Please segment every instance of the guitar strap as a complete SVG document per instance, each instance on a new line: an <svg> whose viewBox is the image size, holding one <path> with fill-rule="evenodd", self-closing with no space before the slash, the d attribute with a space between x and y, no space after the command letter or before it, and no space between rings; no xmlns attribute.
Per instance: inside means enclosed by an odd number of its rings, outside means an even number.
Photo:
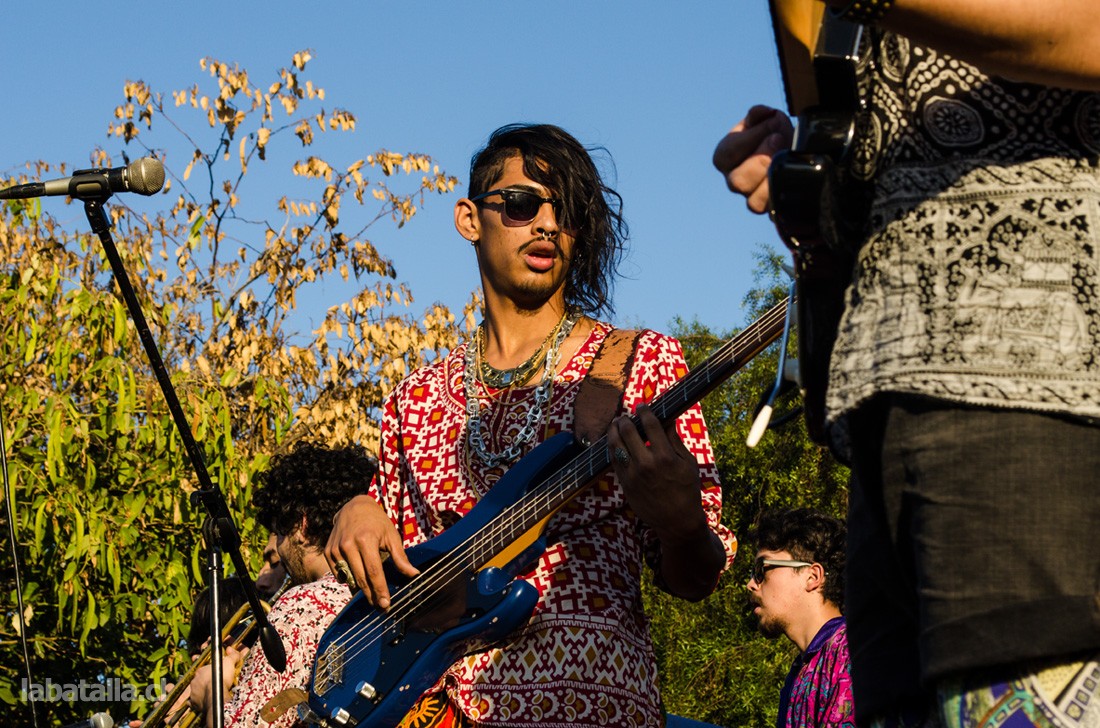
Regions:
<svg viewBox="0 0 1100 728"><path fill-rule="evenodd" d="M643 332L639 330L612 329L605 338L582 383L574 403L574 434L577 441L587 446L604 436L611 421L620 411L624 392L633 364L637 341Z"/></svg>

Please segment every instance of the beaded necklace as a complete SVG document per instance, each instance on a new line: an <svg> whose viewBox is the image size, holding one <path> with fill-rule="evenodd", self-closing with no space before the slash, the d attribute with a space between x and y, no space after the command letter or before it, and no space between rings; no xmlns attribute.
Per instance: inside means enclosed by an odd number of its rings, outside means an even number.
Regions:
<svg viewBox="0 0 1100 728"><path fill-rule="evenodd" d="M505 449L496 453L489 451L483 435L484 424L481 417L482 404L477 392L478 371L477 360L478 349L477 342L471 342L465 353L463 381L466 400L468 439L470 446L486 466L491 468L506 463L510 463L518 458L526 445L535 438L536 427L543 417L544 409L550 398L555 370L558 362L561 346L571 331L579 315L570 312L560 321L550 347L546 351L543 377L535 388L532 402L519 433Z"/></svg>

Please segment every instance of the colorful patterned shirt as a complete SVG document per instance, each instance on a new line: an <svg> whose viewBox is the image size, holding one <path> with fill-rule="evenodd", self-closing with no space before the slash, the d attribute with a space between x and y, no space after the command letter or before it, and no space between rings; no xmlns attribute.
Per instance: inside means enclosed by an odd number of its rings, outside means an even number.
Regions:
<svg viewBox="0 0 1100 728"><path fill-rule="evenodd" d="M544 536L549 547L523 577L536 587L540 596L532 619L501 647L467 657L449 669L437 684L466 715L485 726L658 726L662 724L655 660L641 601L640 584L643 558L653 566L660 553L655 537L630 513L619 483L609 471L549 519ZM396 523L407 548L436 535L468 511L504 475L503 467L487 468L468 446L463 378L466 346L461 344L439 363L415 372L398 386L384 406L379 471L371 491ZM641 335L623 402L629 411L650 400L688 371L678 341L648 330ZM540 441L573 427L573 399L610 327L600 323L559 372L536 439ZM700 495L710 526L724 542L728 565L737 549L733 534L720 525L721 491L701 411L696 405L677 421L678 434L699 462L702 486ZM492 392L492 408L481 411L488 450L501 452L525 423L533 387Z"/></svg>
<svg viewBox="0 0 1100 728"><path fill-rule="evenodd" d="M350 600L350 590L329 574L319 580L291 588L276 601L268 615L269 621L281 636L286 655L286 670L280 674L270 666L258 641L246 657L239 679L225 708L225 724L226 728L268 726L283 728L299 725L297 710L291 709L271 724L260 721L260 713L264 705L279 693L290 688L297 688L308 691L311 673L319 640L337 614Z"/></svg>
<svg viewBox="0 0 1100 728"><path fill-rule="evenodd" d="M796 658L787 677L780 699L780 707L777 719L777 728L856 728L850 677L850 662L844 617L836 617L823 625L803 653Z"/></svg>

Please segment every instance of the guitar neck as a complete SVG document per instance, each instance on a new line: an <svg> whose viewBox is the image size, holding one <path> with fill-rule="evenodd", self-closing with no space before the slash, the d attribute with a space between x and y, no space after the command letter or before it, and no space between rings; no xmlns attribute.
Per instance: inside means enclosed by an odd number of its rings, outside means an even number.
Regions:
<svg viewBox="0 0 1100 728"><path fill-rule="evenodd" d="M783 330L789 299L784 298L746 328L730 339L703 363L677 382L650 404L651 408L664 425L683 414L692 406L716 388L779 337Z"/></svg>
<svg viewBox="0 0 1100 728"><path fill-rule="evenodd" d="M798 116L806 109L817 105L819 96L814 69L814 55L825 10L825 5L817 0L769 0L769 5L788 110L790 116Z"/></svg>

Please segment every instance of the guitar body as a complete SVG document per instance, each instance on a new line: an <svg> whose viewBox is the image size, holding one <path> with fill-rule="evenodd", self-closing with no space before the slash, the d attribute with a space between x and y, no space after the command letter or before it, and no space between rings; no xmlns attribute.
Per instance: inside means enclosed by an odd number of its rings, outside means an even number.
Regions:
<svg viewBox="0 0 1100 728"><path fill-rule="evenodd" d="M531 486L577 451L571 433L562 433L546 441L517 463L475 507L440 535L405 551L410 561L421 573L410 581L386 565L392 608L385 613L372 606L360 591L336 618L320 640L308 703L315 719L328 725L353 725L382 728L395 726L429 687L462 656L486 649L529 621L538 599L537 589L527 582L514 577L546 548L538 534L531 534L519 547L512 542L507 560L499 566L480 568L451 568L443 558L474 537L507 507L519 501ZM415 595L427 583L436 583L431 599L419 600Z"/></svg>
<svg viewBox="0 0 1100 728"><path fill-rule="evenodd" d="M839 174L855 134L855 116L859 106L855 67L861 28L825 12L812 13L804 7L808 0L772 0L773 19L780 48L789 108L798 118L791 150L776 154L768 170L772 215L778 232L792 254L796 279L798 355L805 418L809 437L819 444L828 444L825 431L825 400L830 359L844 305L844 294L853 269L856 250L850 205L841 204ZM820 23L816 33L809 34L809 23Z"/></svg>

